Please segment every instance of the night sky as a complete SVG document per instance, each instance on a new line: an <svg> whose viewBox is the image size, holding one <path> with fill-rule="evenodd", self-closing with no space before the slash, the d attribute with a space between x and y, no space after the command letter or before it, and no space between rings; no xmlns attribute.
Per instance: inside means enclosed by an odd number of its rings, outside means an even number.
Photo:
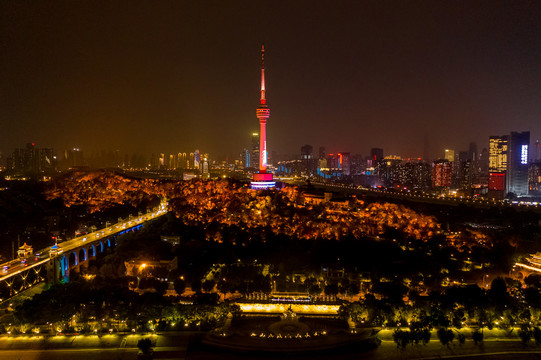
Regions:
<svg viewBox="0 0 541 360"><path fill-rule="evenodd" d="M145 153L201 150L216 155L236 156L250 141L250 133L259 127L255 113L259 97L259 50L264 41L266 52L267 99L272 113L267 126L269 150L284 154L300 153L300 145L325 146L328 152L345 151L366 155L371 147L383 147L385 152L414 157L423 155L424 139L428 138L433 158L445 147L466 150L470 141L477 141L479 149L488 146L488 136L530 129L532 142L541 136L541 1L222 1L22 1L0 0L0 151L6 153L31 141L58 151L75 146L88 151L107 149Z"/></svg>

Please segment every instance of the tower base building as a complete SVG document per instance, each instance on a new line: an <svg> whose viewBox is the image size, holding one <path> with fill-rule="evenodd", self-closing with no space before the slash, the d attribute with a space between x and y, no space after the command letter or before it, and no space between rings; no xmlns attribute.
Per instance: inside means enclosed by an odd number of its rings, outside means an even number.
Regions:
<svg viewBox="0 0 541 360"><path fill-rule="evenodd" d="M265 189L274 188L276 184L274 180L273 179L273 175L272 173L268 173L264 172L266 173L254 173L253 176L253 180L251 183L251 188L254 189Z"/></svg>

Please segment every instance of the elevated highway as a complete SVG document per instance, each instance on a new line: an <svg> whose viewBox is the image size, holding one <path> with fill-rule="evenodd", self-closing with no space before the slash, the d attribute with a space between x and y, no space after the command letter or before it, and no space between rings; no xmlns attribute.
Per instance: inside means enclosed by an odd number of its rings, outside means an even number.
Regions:
<svg viewBox="0 0 541 360"><path fill-rule="evenodd" d="M141 229L146 222L153 220L167 213L167 201L162 201L159 206L148 212L137 216L131 216L110 226L88 234L83 235L50 247L37 251L32 255L0 264L0 301L3 301L23 291L44 281L51 283L68 282L70 271L88 265L88 261L107 249L116 245L116 237L125 233Z"/></svg>
<svg viewBox="0 0 541 360"><path fill-rule="evenodd" d="M457 197L449 197L412 192L368 188L357 186L326 183L312 181L311 184L314 188L318 188L332 192L347 194L356 194L374 198L390 199L429 204L442 205L454 207L461 205L466 205L471 207L484 209L495 208L501 209L512 208L518 211L529 211L541 213L541 203L535 202L526 202L516 201L510 202L498 200L481 198ZM289 183L299 186L306 185L306 183L301 184L299 181L293 182Z"/></svg>

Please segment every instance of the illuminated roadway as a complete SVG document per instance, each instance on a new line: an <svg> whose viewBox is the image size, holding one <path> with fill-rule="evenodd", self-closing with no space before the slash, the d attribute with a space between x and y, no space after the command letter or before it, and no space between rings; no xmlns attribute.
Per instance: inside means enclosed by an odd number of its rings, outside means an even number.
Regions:
<svg viewBox="0 0 541 360"><path fill-rule="evenodd" d="M135 217L131 217L121 222L88 234L86 234L58 244L59 252L57 256L61 256L64 253L68 253L73 250L83 246L100 240L129 228L143 224L148 221L152 220L167 213L167 201L162 201L159 206L149 213ZM16 259L0 264L0 282L29 269L49 262L52 257L50 253L51 247L46 248L38 251L28 257Z"/></svg>
<svg viewBox="0 0 541 360"><path fill-rule="evenodd" d="M340 191L357 194L372 195L376 197L383 197L427 203L455 206L462 204L483 208L500 207L512 207L519 210L529 210L541 212L541 203L537 202L526 202L517 200L510 202L499 200L480 198L460 197L451 197L422 193L412 192L405 190L400 191L393 189L377 189L351 185L344 185L311 181L311 184L316 187L325 188L335 191ZM306 185L305 181L301 184L296 180L289 181L291 183L297 185Z"/></svg>

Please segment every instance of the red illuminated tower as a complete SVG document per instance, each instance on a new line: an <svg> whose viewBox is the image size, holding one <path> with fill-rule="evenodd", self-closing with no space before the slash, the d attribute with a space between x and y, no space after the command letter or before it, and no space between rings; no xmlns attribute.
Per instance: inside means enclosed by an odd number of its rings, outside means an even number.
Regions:
<svg viewBox="0 0 541 360"><path fill-rule="evenodd" d="M253 174L253 180L250 186L254 189L263 189L270 188L275 186L272 173L267 173L267 158L266 135L266 124L270 114L270 110L266 104L265 93L265 78L264 73L265 69L264 64L264 46L261 47L261 59L262 63L261 70L261 91L260 104L256 111L256 115L259 120L260 126L260 130L259 135L260 135L259 158L259 172Z"/></svg>

